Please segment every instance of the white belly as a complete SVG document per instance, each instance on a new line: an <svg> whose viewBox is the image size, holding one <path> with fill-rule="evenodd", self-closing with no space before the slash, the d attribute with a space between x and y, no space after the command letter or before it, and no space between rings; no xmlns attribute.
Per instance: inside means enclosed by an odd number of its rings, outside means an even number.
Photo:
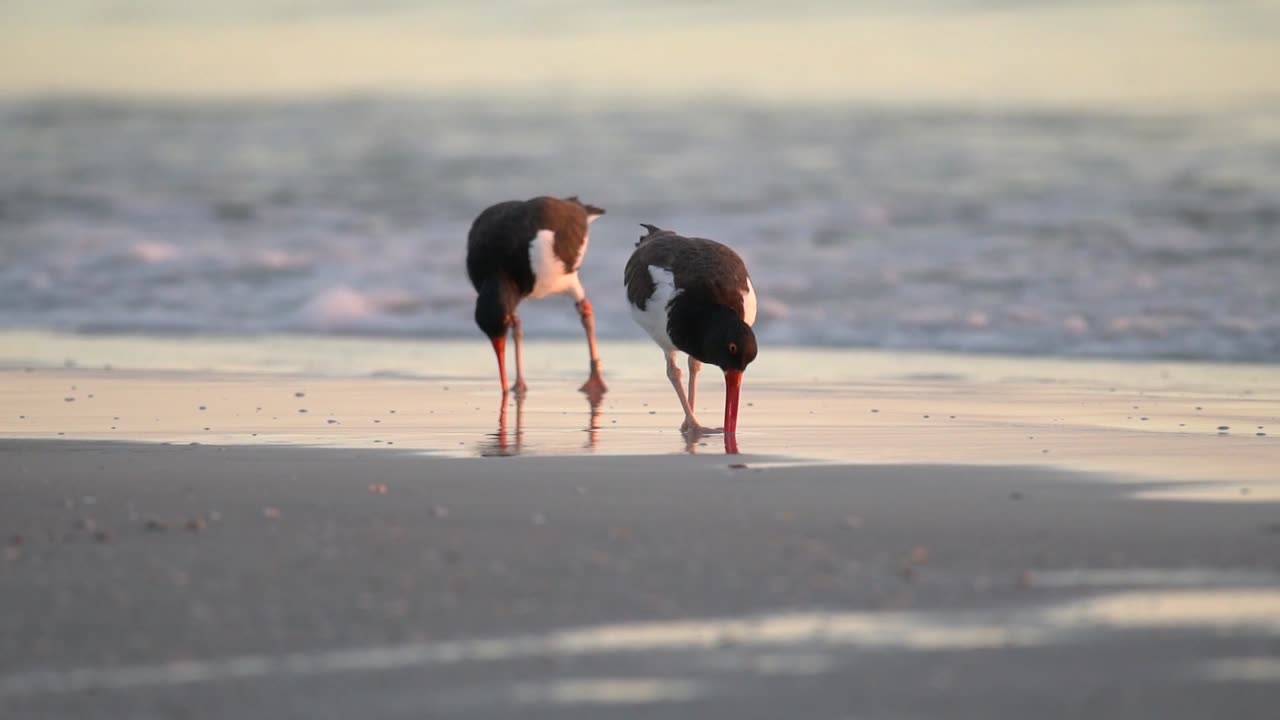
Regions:
<svg viewBox="0 0 1280 720"><path fill-rule="evenodd" d="M649 266L648 269L655 286L655 290L648 300L643 310L633 305L630 306L631 314L636 323L642 327L659 346L668 351L672 351L676 349L668 333L668 305L681 291L674 287L674 277L672 273L656 266Z"/></svg>
<svg viewBox="0 0 1280 720"><path fill-rule="evenodd" d="M743 321L749 326L753 326L757 313L757 300L753 285L748 277L747 282L747 291L743 293Z"/></svg>

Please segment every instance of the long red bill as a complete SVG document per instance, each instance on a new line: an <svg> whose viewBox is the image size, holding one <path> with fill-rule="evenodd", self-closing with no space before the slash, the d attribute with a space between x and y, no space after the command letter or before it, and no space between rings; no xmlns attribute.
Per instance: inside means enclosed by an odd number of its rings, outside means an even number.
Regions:
<svg viewBox="0 0 1280 720"><path fill-rule="evenodd" d="M736 432L737 419L739 406L739 399L743 372L738 370L725 370L725 399L724 432L728 435Z"/></svg>
<svg viewBox="0 0 1280 720"><path fill-rule="evenodd" d="M502 391L505 396L508 391L507 378L505 366L505 355L506 335L491 339L497 360Z"/></svg>

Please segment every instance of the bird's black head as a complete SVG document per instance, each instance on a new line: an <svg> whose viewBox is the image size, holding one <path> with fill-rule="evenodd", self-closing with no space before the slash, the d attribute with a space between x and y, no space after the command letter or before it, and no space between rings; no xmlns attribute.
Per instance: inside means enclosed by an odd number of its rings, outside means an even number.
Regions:
<svg viewBox="0 0 1280 720"><path fill-rule="evenodd" d="M512 315L515 305L515 291L510 283L497 278L490 278L481 285L475 307L475 321L479 328L492 340L505 337L512 323Z"/></svg>
<svg viewBox="0 0 1280 720"><path fill-rule="evenodd" d="M756 358L758 350L756 339L752 328L731 312L715 314L710 320L702 336L700 360L717 366L726 371L743 371Z"/></svg>

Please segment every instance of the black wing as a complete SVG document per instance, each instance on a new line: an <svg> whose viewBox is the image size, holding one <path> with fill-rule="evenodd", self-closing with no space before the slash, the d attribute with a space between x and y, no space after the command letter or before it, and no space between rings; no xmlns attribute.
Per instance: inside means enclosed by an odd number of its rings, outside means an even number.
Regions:
<svg viewBox="0 0 1280 720"><path fill-rule="evenodd" d="M643 310L655 288L648 266L656 266L672 273L675 287L687 294L695 295L731 308L743 315L743 295L747 291L749 275L744 263L737 253L723 244L704 238L689 238L650 226L646 226L651 232L639 242L624 270L624 277L629 303Z"/></svg>

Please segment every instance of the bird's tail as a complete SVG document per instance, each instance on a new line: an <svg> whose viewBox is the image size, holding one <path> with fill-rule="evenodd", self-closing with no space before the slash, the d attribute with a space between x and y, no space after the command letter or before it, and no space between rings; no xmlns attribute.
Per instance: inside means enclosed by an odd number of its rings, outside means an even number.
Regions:
<svg viewBox="0 0 1280 720"><path fill-rule="evenodd" d="M645 242L656 237L673 233L671 231L662 229L655 225L644 223L640 223L640 226L646 229L647 233L645 236L640 237L635 246L638 247Z"/></svg>
<svg viewBox="0 0 1280 720"><path fill-rule="evenodd" d="M603 208L582 202L577 195L564 198L565 201L573 203L583 208L586 212L588 216L594 217L598 217L605 214L606 210Z"/></svg>

